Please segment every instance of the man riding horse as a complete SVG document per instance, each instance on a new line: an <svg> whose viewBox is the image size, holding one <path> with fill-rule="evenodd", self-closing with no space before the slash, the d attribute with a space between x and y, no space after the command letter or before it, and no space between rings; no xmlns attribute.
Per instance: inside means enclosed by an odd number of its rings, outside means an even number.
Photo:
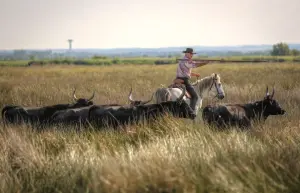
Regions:
<svg viewBox="0 0 300 193"><path fill-rule="evenodd" d="M192 68L196 68L207 64L210 62L198 62L192 61L192 56L197 53L194 53L192 48L186 48L186 50L182 52L185 53L183 60L180 60L178 64L176 78L174 81L174 83L184 84L187 90L191 97L190 102L190 106L196 115L195 108L199 97L191 84L190 80L191 76L194 76L199 77L200 75L196 73L192 73Z"/></svg>

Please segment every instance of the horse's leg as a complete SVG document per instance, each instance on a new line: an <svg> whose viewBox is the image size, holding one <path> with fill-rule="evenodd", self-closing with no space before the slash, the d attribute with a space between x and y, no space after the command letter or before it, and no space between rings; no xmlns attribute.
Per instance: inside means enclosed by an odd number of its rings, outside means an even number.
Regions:
<svg viewBox="0 0 300 193"><path fill-rule="evenodd" d="M197 122L196 119L197 121L197 116L196 118L192 120L193 125L195 126Z"/></svg>
<svg viewBox="0 0 300 193"><path fill-rule="evenodd" d="M199 120L199 115L201 112L202 103L202 99L200 96L199 99L198 99L196 104L195 111L197 115L195 119L193 120L193 124L199 123L198 118ZM188 102L189 105L190 100L186 102Z"/></svg>

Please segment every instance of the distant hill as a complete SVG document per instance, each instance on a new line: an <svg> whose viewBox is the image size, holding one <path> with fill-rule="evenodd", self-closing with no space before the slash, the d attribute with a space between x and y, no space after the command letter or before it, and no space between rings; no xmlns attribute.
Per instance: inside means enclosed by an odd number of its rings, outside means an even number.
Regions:
<svg viewBox="0 0 300 193"><path fill-rule="evenodd" d="M54 54L55 55L73 56L71 57L82 58L91 57L95 55L101 55L121 57L137 57L141 56L158 57L164 57L172 55L172 56L181 54L183 50L187 47L192 47L199 55L206 56L216 56L241 55L250 53L250 55L261 55L259 54L268 55L271 50L273 45L263 45L248 45L226 46L189 46L173 47L151 48L122 48L100 49L91 49L87 48L85 49L81 49L73 48L71 52L67 49L42 49L38 50L28 49L24 51L28 53L17 53L20 55L24 54L28 55L38 51L40 56L42 51L44 55ZM0 56L14 53L13 50L0 51ZM300 50L300 44L289 44L290 49L296 49Z"/></svg>
<svg viewBox="0 0 300 193"><path fill-rule="evenodd" d="M272 49L272 45L265 44L267 45L261 44L263 45L248 45L226 46L188 46L172 47L150 48L140 48L136 47L130 48L121 48L99 49L95 48L91 49L87 48L73 48L73 51L78 52L90 52L109 53L130 52L138 52L142 51L151 52L151 51L156 52L160 51L167 52L176 52L181 51L187 47L191 47L195 49L193 50L200 51L238 51L242 52L253 51L261 51L268 50ZM300 49L300 44L289 44L290 49ZM50 49L54 52L63 52L67 51L67 49ZM25 49L28 51L41 51L46 49ZM12 50L0 50L2 52L10 52L14 50Z"/></svg>
<svg viewBox="0 0 300 193"><path fill-rule="evenodd" d="M181 54L183 50L187 47L192 47L197 53L201 55L214 56L228 55L228 53L232 53L233 55L237 55L240 53L258 52L262 52L269 53L272 49L272 45L241 45L237 46L189 46L173 47L151 48L123 48L101 49L74 49L73 52L76 53L90 53L102 55L109 55L132 56L141 56L145 55L150 56L164 56L170 54L172 55L177 54ZM296 49L300 50L300 44L289 44L291 49ZM67 51L62 49L60 50L53 50L53 52L63 52Z"/></svg>
<svg viewBox="0 0 300 193"><path fill-rule="evenodd" d="M239 45L235 46L190 46L172 47L150 48L122 48L100 49L87 49L89 48L83 49L73 49L74 52L91 52L96 53L94 52L101 53L113 53L132 52L180 52L186 48L186 47L190 47L194 48L195 51L200 52L207 52L211 51L222 52L226 52L235 51L239 52L260 51L266 51L271 50L273 45ZM289 44L290 49L299 49L300 51L300 44ZM64 52L67 49L53 49L52 51Z"/></svg>

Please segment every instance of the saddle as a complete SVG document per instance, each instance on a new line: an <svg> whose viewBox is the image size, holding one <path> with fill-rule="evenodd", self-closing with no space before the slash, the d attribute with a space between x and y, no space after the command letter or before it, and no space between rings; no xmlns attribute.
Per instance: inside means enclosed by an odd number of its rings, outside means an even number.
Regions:
<svg viewBox="0 0 300 193"><path fill-rule="evenodd" d="M178 88L182 90L183 90L184 84L183 86L184 81L180 79L174 79L172 84L169 85L168 88ZM187 90L185 94L185 95L187 98L191 98L191 96Z"/></svg>

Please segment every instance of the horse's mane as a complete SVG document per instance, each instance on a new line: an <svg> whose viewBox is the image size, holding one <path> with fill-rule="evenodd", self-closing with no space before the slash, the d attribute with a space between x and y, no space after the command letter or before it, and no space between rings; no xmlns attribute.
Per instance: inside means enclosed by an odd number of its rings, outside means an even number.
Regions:
<svg viewBox="0 0 300 193"><path fill-rule="evenodd" d="M193 84L192 82L192 86L197 86L200 92L201 92L205 89L210 87L212 83L213 78L217 75L217 81L215 82L220 83L220 76L218 74L212 73L212 74L201 79L196 81Z"/></svg>
<svg viewBox="0 0 300 193"><path fill-rule="evenodd" d="M213 73L212 74L201 79L196 81L193 83L191 84L194 86L198 84L204 82L202 83L208 82L210 81L207 81L215 77L215 75L217 74ZM218 73L217 76L217 83L220 83L220 77Z"/></svg>

